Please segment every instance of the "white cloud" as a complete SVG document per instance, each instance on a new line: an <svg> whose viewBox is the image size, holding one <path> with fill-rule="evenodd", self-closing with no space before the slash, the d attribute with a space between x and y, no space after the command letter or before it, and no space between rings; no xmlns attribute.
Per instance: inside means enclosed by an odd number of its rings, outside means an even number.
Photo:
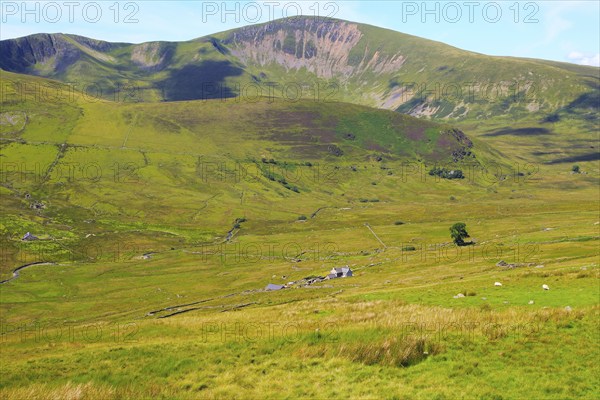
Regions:
<svg viewBox="0 0 600 400"><path fill-rule="evenodd" d="M575 63L582 65L592 66L596 66L600 67L600 53L596 53L595 55L591 54L586 54L576 51L572 51L567 55L567 59Z"/></svg>

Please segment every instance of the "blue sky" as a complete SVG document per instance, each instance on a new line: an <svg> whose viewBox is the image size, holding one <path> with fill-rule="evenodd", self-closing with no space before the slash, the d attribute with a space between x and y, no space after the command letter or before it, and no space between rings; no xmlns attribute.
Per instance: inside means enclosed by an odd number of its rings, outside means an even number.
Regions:
<svg viewBox="0 0 600 400"><path fill-rule="evenodd" d="M55 32L72 33L103 40L138 43L146 41L163 40L177 41L190 39L233 28L298 14L328 16L371 24L446 43L461 48L485 54L540 58L590 65L600 65L600 0L583 1L380 1L226 1L83 1L67 0L63 1L0 1L1 16L0 39L6 39L42 32Z"/></svg>

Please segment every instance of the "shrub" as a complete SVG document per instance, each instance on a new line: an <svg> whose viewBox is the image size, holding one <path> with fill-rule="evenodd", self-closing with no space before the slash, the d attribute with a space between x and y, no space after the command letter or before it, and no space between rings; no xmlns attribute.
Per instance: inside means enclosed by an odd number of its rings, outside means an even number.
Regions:
<svg viewBox="0 0 600 400"><path fill-rule="evenodd" d="M580 167L577 165L573 165L572 170L573 173L580 173Z"/></svg>
<svg viewBox="0 0 600 400"><path fill-rule="evenodd" d="M454 170L450 170L446 168L434 167L429 171L429 175L432 176L437 176L443 179L464 179L463 171L458 169Z"/></svg>
<svg viewBox="0 0 600 400"><path fill-rule="evenodd" d="M395 220L394 225L402 225L405 223L401 221L396 221Z"/></svg>
<svg viewBox="0 0 600 400"><path fill-rule="evenodd" d="M305 215L300 215L298 218L298 220L304 221L308 219L307 218Z"/></svg>

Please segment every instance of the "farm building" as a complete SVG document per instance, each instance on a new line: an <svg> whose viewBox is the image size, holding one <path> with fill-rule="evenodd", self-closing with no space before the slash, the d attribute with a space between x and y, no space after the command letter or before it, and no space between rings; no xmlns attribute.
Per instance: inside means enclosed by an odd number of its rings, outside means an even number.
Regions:
<svg viewBox="0 0 600 400"><path fill-rule="evenodd" d="M286 286L274 284L268 284L265 289L265 291L274 291L283 289Z"/></svg>
<svg viewBox="0 0 600 400"><path fill-rule="evenodd" d="M347 265L346 267L336 268L332 268L328 277L330 279L344 277L342 278L354 276L353 275L352 271ZM331 276L334 275L333 277Z"/></svg>

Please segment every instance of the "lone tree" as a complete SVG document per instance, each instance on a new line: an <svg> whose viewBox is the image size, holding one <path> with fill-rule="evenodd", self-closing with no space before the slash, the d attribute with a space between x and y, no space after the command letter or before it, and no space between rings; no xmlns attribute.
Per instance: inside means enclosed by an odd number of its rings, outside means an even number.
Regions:
<svg viewBox="0 0 600 400"><path fill-rule="evenodd" d="M463 239L470 237L467 231L466 230L466 224L461 222L457 223L455 223L450 229L451 236L455 244L459 246L463 246L466 244Z"/></svg>

